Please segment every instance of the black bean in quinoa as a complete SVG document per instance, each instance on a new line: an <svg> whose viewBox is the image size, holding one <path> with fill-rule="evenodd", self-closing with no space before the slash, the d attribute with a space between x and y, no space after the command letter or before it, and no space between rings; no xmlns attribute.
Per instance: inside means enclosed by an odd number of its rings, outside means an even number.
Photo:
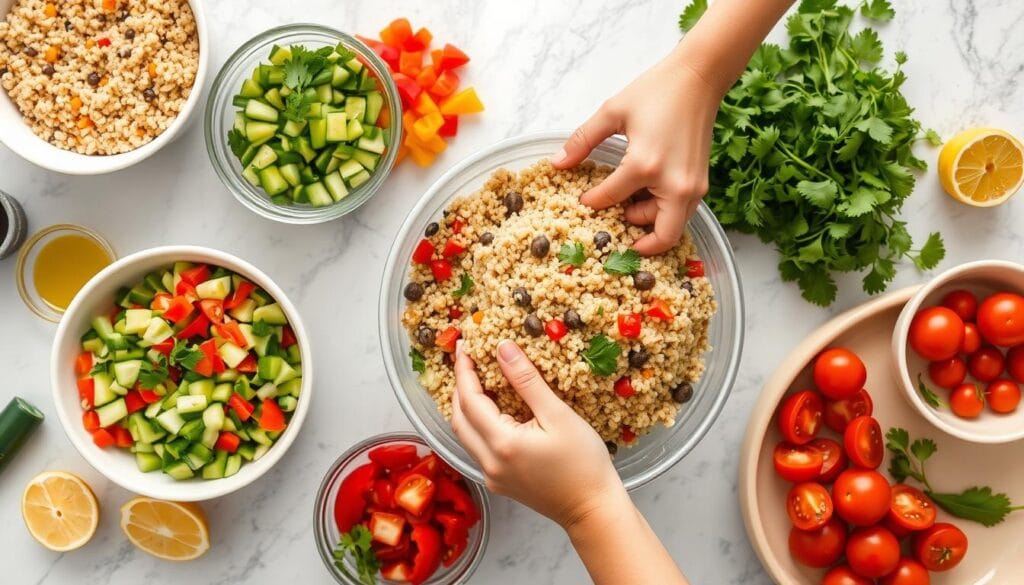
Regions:
<svg viewBox="0 0 1024 585"><path fill-rule="evenodd" d="M535 237L532 241L530 247L530 253L536 258L544 258L550 250L550 242L546 235L541 234Z"/></svg>
<svg viewBox="0 0 1024 585"><path fill-rule="evenodd" d="M510 216L522 210L524 203L522 195L517 191L509 191L504 197L503 202L506 209L506 216Z"/></svg>
<svg viewBox="0 0 1024 585"><path fill-rule="evenodd" d="M570 308L565 311L563 315L563 321L570 330L578 330L584 328L585 324L577 311Z"/></svg>
<svg viewBox="0 0 1024 585"><path fill-rule="evenodd" d="M628 363L631 368L638 369L642 368L646 365L650 358L650 354L642 347L637 350L630 350L627 359Z"/></svg>
<svg viewBox="0 0 1024 585"><path fill-rule="evenodd" d="M484 232L480 237L480 243L485 246L490 246L494 239L494 235L490 232Z"/></svg>
<svg viewBox="0 0 1024 585"><path fill-rule="evenodd" d="M424 292L424 288L420 283L410 282L404 287L403 294L406 299L413 302L418 301L423 297Z"/></svg>
<svg viewBox="0 0 1024 585"><path fill-rule="evenodd" d="M512 292L512 297L516 305L521 307L528 308L532 306L532 298L528 291L523 287L516 287Z"/></svg>
<svg viewBox="0 0 1024 585"><path fill-rule="evenodd" d="M640 271L633 275L633 283L636 289L642 291L648 291L654 288L656 281L656 277L651 273L647 271Z"/></svg>
<svg viewBox="0 0 1024 585"><path fill-rule="evenodd" d="M423 346L428 348L434 346L436 335L434 329L425 325L421 325L416 332L416 340Z"/></svg>
<svg viewBox="0 0 1024 585"><path fill-rule="evenodd" d="M544 327L539 317L535 314L528 314L524 320L523 327L527 334L533 337L538 337L544 333Z"/></svg>
<svg viewBox="0 0 1024 585"><path fill-rule="evenodd" d="M436 222L431 222L425 227L424 233L426 237L431 237L437 234L440 228L439 224Z"/></svg>
<svg viewBox="0 0 1024 585"><path fill-rule="evenodd" d="M681 404L689 402L693 396L693 389L692 385L688 383L684 383L673 389L672 396L674 401Z"/></svg>
<svg viewBox="0 0 1024 585"><path fill-rule="evenodd" d="M603 250L611 241L611 237L609 233L605 231L598 231L594 236L593 240L596 248L599 250Z"/></svg>

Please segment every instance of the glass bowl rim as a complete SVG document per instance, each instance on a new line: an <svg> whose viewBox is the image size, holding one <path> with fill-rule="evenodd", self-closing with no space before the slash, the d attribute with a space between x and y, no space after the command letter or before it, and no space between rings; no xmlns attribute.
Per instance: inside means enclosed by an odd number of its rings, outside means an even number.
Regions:
<svg viewBox="0 0 1024 585"><path fill-rule="evenodd" d="M338 219L356 211L372 198L381 188L395 166L399 149L392 141L369 180L351 192L342 200L320 208L295 208L275 205L265 194L254 195L242 181L241 173L234 170L230 157L226 166L221 160L220 151L227 148L222 133L214 133L214 119L221 120L226 114L222 113L232 107L226 98L232 90L226 85L231 73L235 73L254 53L286 36L304 34L314 34L330 37L343 44L371 63L376 72L388 72L388 66L375 52L354 36L333 28L313 23L293 23L270 28L250 38L233 51L218 71L212 83L203 116L205 145L211 165L221 182L244 207L263 218L283 223L301 225L318 224ZM380 75L376 77L383 86L389 111L394 110L390 120L392 135L401 136L403 126L398 89L390 75ZM264 61L267 57L258 57L257 61ZM342 201L350 201L346 206Z"/></svg>
<svg viewBox="0 0 1024 585"><path fill-rule="evenodd" d="M321 525L322 515L320 510L327 510L326 499L334 484L344 480L337 472L360 455L377 446L395 442L407 442L421 445L440 455L422 435L407 431L393 431L370 436L355 443L335 459L324 473L314 498L314 539L320 558L336 582L342 583L334 567L334 560L330 552L334 545L329 545ZM489 542L490 526L490 501L488 493L481 485L465 477L468 487L480 502L480 541L470 562L461 576L459 583L468 582L481 563Z"/></svg>
<svg viewBox="0 0 1024 585"><path fill-rule="evenodd" d="M387 325L389 310L387 301L392 297L392 275L401 268L398 255L403 242L409 237L418 217L433 201L443 186L455 180L469 168L487 159L535 142L569 139L574 131L567 129L561 129L522 134L504 139L465 158L448 169L432 183L409 212L396 233L383 270L378 307L379 338L388 381L405 415L429 446L466 478L481 484L486 481L478 466L466 465L463 460L435 438L407 395L391 351L392 333ZM643 471L623 480L626 489L631 491L643 486L660 476L693 450L708 433L722 412L738 376L744 340L745 310L741 278L732 247L723 228L706 203L701 201L696 212L707 228L707 236L713 241L732 277L727 282L736 301L734 327L725 333L732 336L731 343L727 348L716 348L711 351L729 351L729 360L723 366L726 374L721 388L714 398L706 415L697 425L681 446L669 452L656 464ZM597 148L605 147L624 153L627 145L626 138L616 134L602 142Z"/></svg>

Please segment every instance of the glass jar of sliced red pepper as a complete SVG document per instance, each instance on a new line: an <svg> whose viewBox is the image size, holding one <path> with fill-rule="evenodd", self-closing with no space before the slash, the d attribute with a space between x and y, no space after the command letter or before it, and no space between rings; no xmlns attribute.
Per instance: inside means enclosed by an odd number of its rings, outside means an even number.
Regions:
<svg viewBox="0 0 1024 585"><path fill-rule="evenodd" d="M316 500L314 514L315 539L325 565L338 583L345 585L361 585L360 572L374 572L377 583L404 583L442 585L467 582L479 563L486 545L489 527L488 500L484 488L465 479L433 452L420 437L406 433L392 433L373 437L355 445L334 462L322 481Z"/></svg>

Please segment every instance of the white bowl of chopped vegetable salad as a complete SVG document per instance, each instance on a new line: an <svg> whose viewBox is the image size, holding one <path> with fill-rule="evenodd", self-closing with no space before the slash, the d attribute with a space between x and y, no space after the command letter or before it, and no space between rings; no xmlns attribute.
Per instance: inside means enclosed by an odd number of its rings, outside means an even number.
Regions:
<svg viewBox="0 0 1024 585"><path fill-rule="evenodd" d="M197 246L165 246L134 253L113 263L90 280L75 297L58 326L51 357L51 386L58 418L71 443L94 468L124 489L155 498L180 501L200 501L225 495L250 484L278 462L296 438L310 405L313 371L307 334L296 310L280 288L262 271L231 254Z"/></svg>

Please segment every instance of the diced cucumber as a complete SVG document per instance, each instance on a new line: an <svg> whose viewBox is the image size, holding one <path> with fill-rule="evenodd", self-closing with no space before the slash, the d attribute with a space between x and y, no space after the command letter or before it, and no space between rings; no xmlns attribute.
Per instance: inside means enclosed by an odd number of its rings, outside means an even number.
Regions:
<svg viewBox="0 0 1024 585"><path fill-rule="evenodd" d="M145 281L148 287L157 292L168 292L162 281L162 273L156 272L151 272L145 277Z"/></svg>
<svg viewBox="0 0 1024 585"><path fill-rule="evenodd" d="M141 452L135 452L137 468L142 472L150 472L160 469L162 465L162 461L161 457L153 453Z"/></svg>
<svg viewBox="0 0 1024 585"><path fill-rule="evenodd" d="M278 389L275 384L271 382L267 382L256 391L256 395L260 400L264 400L278 396Z"/></svg>
<svg viewBox="0 0 1024 585"><path fill-rule="evenodd" d="M340 159L331 156L325 169L323 173L328 174L332 173L338 169L343 161Z"/></svg>
<svg viewBox="0 0 1024 585"><path fill-rule="evenodd" d="M212 299L223 300L231 293L231 280L229 275L224 277L216 278L205 281L196 286L196 294L202 299Z"/></svg>
<svg viewBox="0 0 1024 585"><path fill-rule="evenodd" d="M249 379L242 377L234 384L234 391L247 400L251 400L255 396L255 392L252 388Z"/></svg>
<svg viewBox="0 0 1024 585"><path fill-rule="evenodd" d="M333 96L333 89L329 83L330 79L329 77L324 84L316 86L316 91L317 101L324 103L331 103Z"/></svg>
<svg viewBox="0 0 1024 585"><path fill-rule="evenodd" d="M279 304L275 302L256 308L253 317L255 322L263 321L271 325L285 325L289 322Z"/></svg>
<svg viewBox="0 0 1024 585"><path fill-rule="evenodd" d="M289 364L283 360L278 374L273 379L274 385L279 385L289 381L298 377L299 373Z"/></svg>
<svg viewBox="0 0 1024 585"><path fill-rule="evenodd" d="M315 182L305 187L305 192L311 205L318 207L329 205L333 200L330 194L321 182Z"/></svg>
<svg viewBox="0 0 1024 585"><path fill-rule="evenodd" d="M255 187L260 187L260 179L257 171L254 166L249 165L243 170L242 175L249 183Z"/></svg>
<svg viewBox="0 0 1024 585"><path fill-rule="evenodd" d="M279 111L269 104L260 101L252 98L246 105L245 110L245 114L249 119L267 122L277 122L279 115Z"/></svg>
<svg viewBox="0 0 1024 585"><path fill-rule="evenodd" d="M355 149L353 146L346 144L339 144L335 149L332 154L333 157L339 159L343 161L351 158L355 151Z"/></svg>
<svg viewBox="0 0 1024 585"><path fill-rule="evenodd" d="M287 394L297 398L299 395L301 389L302 377L296 377L281 384L278 388L280 394Z"/></svg>
<svg viewBox="0 0 1024 585"><path fill-rule="evenodd" d="M297 405L297 399L292 396L289 395L278 398L278 404L282 411L287 412L293 412Z"/></svg>
<svg viewBox="0 0 1024 585"><path fill-rule="evenodd" d="M125 311L125 332L128 334L139 334L144 332L147 328L152 317L152 311L148 309L129 309Z"/></svg>
<svg viewBox="0 0 1024 585"><path fill-rule="evenodd" d="M299 137L305 129L308 122L297 122L293 120L288 120L282 129L282 133L290 137Z"/></svg>
<svg viewBox="0 0 1024 585"><path fill-rule="evenodd" d="M256 307L256 303L251 299L245 299L242 303L228 311L229 315L241 323L251 323L253 313Z"/></svg>
<svg viewBox="0 0 1024 585"><path fill-rule="evenodd" d="M204 396L208 401L212 400L212 396L215 385L213 379L201 379L190 382L187 387L188 394L194 396Z"/></svg>
<svg viewBox="0 0 1024 585"><path fill-rule="evenodd" d="M236 474L240 469L242 461L241 456L236 453L228 456L226 460L225 468L223 477L227 478Z"/></svg>
<svg viewBox="0 0 1024 585"><path fill-rule="evenodd" d="M259 171L259 178L260 186L271 196L284 192L288 189L288 183L281 175L276 166L271 166Z"/></svg>
<svg viewBox="0 0 1024 585"><path fill-rule="evenodd" d="M258 121L249 121L246 125L246 137L252 144L257 145L261 144L271 139L277 131L277 124ZM269 106L265 106L268 108L276 114L275 110Z"/></svg>
<svg viewBox="0 0 1024 585"><path fill-rule="evenodd" d="M180 414L185 414L205 411L208 405L208 401L206 395L188 395L179 397L177 401L176 408Z"/></svg>
<svg viewBox="0 0 1024 585"><path fill-rule="evenodd" d="M203 434L205 427L200 414L200 418L193 418L185 423L180 430L178 434L189 443L199 441Z"/></svg>
<svg viewBox="0 0 1024 585"><path fill-rule="evenodd" d="M226 342L218 348L218 353L228 367L233 368L237 367L248 355L247 351L231 342Z"/></svg>
<svg viewBox="0 0 1024 585"><path fill-rule="evenodd" d="M245 131L245 125L247 120L243 112L236 112L233 125L233 130L244 135Z"/></svg>
<svg viewBox="0 0 1024 585"><path fill-rule="evenodd" d="M299 172L299 165L293 163L280 166L279 170L283 178L293 187L301 184L301 178Z"/></svg>
<svg viewBox="0 0 1024 585"><path fill-rule="evenodd" d="M252 440L262 446L270 447L274 442L269 438L264 430L259 428L249 428L248 433Z"/></svg>
<svg viewBox="0 0 1024 585"><path fill-rule="evenodd" d="M327 141L328 121L326 118L316 118L309 120L309 132L310 146L314 149L320 149L324 147ZM312 158L306 158L307 162L313 159Z"/></svg>
<svg viewBox="0 0 1024 585"><path fill-rule="evenodd" d="M271 50L269 59L272 64L276 66L283 66L286 60L291 59L292 55L291 48L274 45Z"/></svg>
<svg viewBox="0 0 1024 585"><path fill-rule="evenodd" d="M345 102L345 111L348 118L354 121L363 119L365 115L367 104L367 98L360 96L348 96Z"/></svg>
<svg viewBox="0 0 1024 585"><path fill-rule="evenodd" d="M94 389L94 405L97 407L108 403L116 399L117 395L110 388L113 382L112 376L105 372L97 372L91 376L93 381Z"/></svg>
<svg viewBox="0 0 1024 585"><path fill-rule="evenodd" d="M81 345L83 350L95 354L99 353L106 349L106 347L102 339L95 337L90 339L83 341Z"/></svg>
<svg viewBox="0 0 1024 585"><path fill-rule="evenodd" d="M360 148L355 150L352 157L355 161L359 162L366 170L371 172L375 170L380 158L380 155L364 150Z"/></svg>
<svg viewBox="0 0 1024 585"><path fill-rule="evenodd" d="M217 450L213 460L202 468L202 477L205 479L219 479L225 477L225 470L228 458L228 452L221 450Z"/></svg>
<svg viewBox="0 0 1024 585"><path fill-rule="evenodd" d="M282 99L279 89L275 87L267 91L262 97L272 106L281 112L285 109L285 105Z"/></svg>
<svg viewBox="0 0 1024 585"><path fill-rule="evenodd" d="M145 350L142 348L137 348L133 349L119 349L114 351L111 358L115 361L121 361L139 359L143 358L145 355Z"/></svg>
<svg viewBox="0 0 1024 585"><path fill-rule="evenodd" d="M158 413L162 410L162 401L158 401L152 403L147 406L144 412L146 418L151 419L155 418Z"/></svg>
<svg viewBox="0 0 1024 585"><path fill-rule="evenodd" d="M382 133L378 132L374 136L376 137L364 136L360 138L357 144L359 149L377 154L381 154L385 151L386 147Z"/></svg>
<svg viewBox="0 0 1024 585"><path fill-rule="evenodd" d="M241 95L235 95L232 99L232 105L235 107L240 108L243 112L248 103L252 99Z"/></svg>
<svg viewBox="0 0 1024 585"><path fill-rule="evenodd" d="M126 404L124 398L119 398L95 409L101 427L107 427L116 423L122 419L128 416Z"/></svg>
<svg viewBox="0 0 1024 585"><path fill-rule="evenodd" d="M255 444L246 442L240 445L235 453L243 459L248 461L252 461L253 459L255 448Z"/></svg>
<svg viewBox="0 0 1024 585"><path fill-rule="evenodd" d="M347 125L347 115L343 112L331 112L326 115L326 142L339 142L349 140Z"/></svg>
<svg viewBox="0 0 1024 585"><path fill-rule="evenodd" d="M126 395L128 391L126 387L122 386L115 381L110 385L110 391L120 396Z"/></svg>
<svg viewBox="0 0 1024 585"><path fill-rule="evenodd" d="M210 405L204 410L202 418L204 424L207 429L212 429L219 431L223 428L225 419L223 408L221 404L214 403Z"/></svg>
<svg viewBox="0 0 1024 585"><path fill-rule="evenodd" d="M358 173L364 170L361 164L354 160L346 160L341 166L339 170L342 177L348 181Z"/></svg>
<svg viewBox="0 0 1024 585"><path fill-rule="evenodd" d="M163 466L163 472L176 480L183 480L193 477L194 473L192 469L183 461L175 461Z"/></svg>
<svg viewBox="0 0 1024 585"><path fill-rule="evenodd" d="M325 149L320 152L312 164L320 174L326 174L330 162L334 160L331 156L331 152L329 149Z"/></svg>
<svg viewBox="0 0 1024 585"><path fill-rule="evenodd" d="M138 422L137 428L140 437L140 441L151 444L164 437L166 434L165 430L151 420L144 420ZM144 416L151 418L148 413Z"/></svg>
<svg viewBox="0 0 1024 585"><path fill-rule="evenodd" d="M262 96L264 92L263 88L254 80L250 79L247 79L243 81L239 95L248 98L258 98Z"/></svg>
<svg viewBox="0 0 1024 585"><path fill-rule="evenodd" d="M204 428L200 440L201 444L209 449L213 449L219 436L219 431L209 428Z"/></svg>
<svg viewBox="0 0 1024 585"><path fill-rule="evenodd" d="M369 172L364 169L355 175L348 179L348 184L351 189L357 188L368 181L371 176Z"/></svg>
<svg viewBox="0 0 1024 585"><path fill-rule="evenodd" d="M281 371L283 365L286 365L283 358L276 356L265 356L259 358L258 363L257 374L261 379L268 380L274 380Z"/></svg>
<svg viewBox="0 0 1024 585"><path fill-rule="evenodd" d="M142 360L132 360L117 362L113 365L114 374L118 384L125 388L131 388L135 383L140 373L142 365Z"/></svg>
<svg viewBox="0 0 1024 585"><path fill-rule="evenodd" d="M189 467L194 471L198 471L206 465L214 460L214 454L210 449L199 443L192 443L189 447L185 454L184 460Z"/></svg>
<svg viewBox="0 0 1024 585"><path fill-rule="evenodd" d="M364 66L357 58L352 58L344 64L350 71L354 73L358 73L362 71Z"/></svg>
<svg viewBox="0 0 1024 585"><path fill-rule="evenodd" d="M349 78L351 74L346 68L336 64L332 68L332 76L331 85L335 88L340 88Z"/></svg>
<svg viewBox="0 0 1024 585"><path fill-rule="evenodd" d="M360 138L364 132L362 124L360 123L358 119L349 119L346 131L347 132L347 136L346 140L352 141Z"/></svg>
<svg viewBox="0 0 1024 585"><path fill-rule="evenodd" d="M152 317L146 329L142 335L142 340L150 345L155 345L164 341L173 335L173 330L165 320L159 317Z"/></svg>
<svg viewBox="0 0 1024 585"><path fill-rule="evenodd" d="M251 163L253 167L259 170L265 168L277 161L278 156L272 148L267 144L263 144L259 148Z"/></svg>
<svg viewBox="0 0 1024 585"><path fill-rule="evenodd" d="M260 444L255 447L253 455L253 461L257 461L269 451L271 444Z"/></svg>
<svg viewBox="0 0 1024 585"><path fill-rule="evenodd" d="M178 412L176 408L170 408L156 417L156 422L171 434L177 434L185 424L184 420Z"/></svg>
<svg viewBox="0 0 1024 585"><path fill-rule="evenodd" d="M348 190L339 172L333 172L323 178L323 183L334 201L339 201L348 195ZM339 159L333 159L336 161Z"/></svg>
<svg viewBox="0 0 1024 585"><path fill-rule="evenodd" d="M382 94L376 91L372 91L366 94L366 109L364 117L364 122L368 125L372 126L376 124L384 105L384 99Z"/></svg>

